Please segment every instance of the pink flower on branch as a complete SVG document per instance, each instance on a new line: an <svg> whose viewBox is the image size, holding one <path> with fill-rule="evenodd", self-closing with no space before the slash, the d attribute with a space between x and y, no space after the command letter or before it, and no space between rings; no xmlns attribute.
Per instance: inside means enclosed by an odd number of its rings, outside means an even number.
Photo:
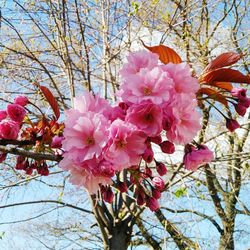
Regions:
<svg viewBox="0 0 250 250"><path fill-rule="evenodd" d="M66 118L64 134L65 140L61 143L64 149L71 154L72 160L82 162L91 158L100 156L103 148L107 142L108 136L108 121L103 115L91 112L81 114L77 111L68 111L66 114Z"/></svg>
<svg viewBox="0 0 250 250"><path fill-rule="evenodd" d="M13 140L17 139L20 128L19 124L17 122L10 120L5 119L0 122L0 138L6 139Z"/></svg>
<svg viewBox="0 0 250 250"><path fill-rule="evenodd" d="M110 129L110 137L107 148L105 152L105 157L108 161L112 162L116 170L121 170L130 167L130 166L139 164L141 157L144 152L146 148L146 144L145 143L146 139L146 135L142 131L138 131L137 127L127 122L118 119L111 124Z"/></svg>
<svg viewBox="0 0 250 250"><path fill-rule="evenodd" d="M135 125L141 130L147 134L147 136L151 136L153 137L159 135L162 129L162 109L158 106L154 104L150 101L145 101L147 102L142 102L138 104L132 105L127 111L126 121L127 121Z"/></svg>
<svg viewBox="0 0 250 250"><path fill-rule="evenodd" d="M9 104L7 107L7 113L10 119L16 122L21 123L23 120L26 114L26 111L21 105L17 104Z"/></svg>
<svg viewBox="0 0 250 250"><path fill-rule="evenodd" d="M187 170L196 171L199 166L203 164L211 162L214 158L213 152L210 150L209 150L207 146L203 145L200 146L199 149L195 149L195 148L189 145L185 147L187 151L185 155L184 156L184 163L185 167Z"/></svg>
<svg viewBox="0 0 250 250"><path fill-rule="evenodd" d="M125 79L127 78L127 76L138 73L142 69L144 68L151 69L157 66L159 57L158 55L145 50L140 50L142 51L132 52L128 55L127 60L128 62L125 64L124 65L120 71L120 75Z"/></svg>
<svg viewBox="0 0 250 250"><path fill-rule="evenodd" d="M143 101L151 100L155 104L161 104L168 101L170 98L170 91L172 88L173 82L171 78L169 77L168 73L163 71L160 67L156 67L150 70L148 69L142 69L138 74L129 76L122 82L121 89L119 94L124 102L137 104Z"/></svg>

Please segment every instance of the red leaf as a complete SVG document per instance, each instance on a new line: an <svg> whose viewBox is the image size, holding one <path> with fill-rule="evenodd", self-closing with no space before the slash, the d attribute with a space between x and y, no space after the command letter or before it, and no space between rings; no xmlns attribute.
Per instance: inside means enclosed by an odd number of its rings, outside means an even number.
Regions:
<svg viewBox="0 0 250 250"><path fill-rule="evenodd" d="M250 77L247 75L242 74L242 73L237 70L226 68L219 68L221 69L216 69L209 72L201 76L201 82L211 83L212 82L226 82L245 83L250 83Z"/></svg>
<svg viewBox="0 0 250 250"><path fill-rule="evenodd" d="M60 112L57 101L51 92L48 88L44 86L40 86L40 88L46 99L50 105L57 119L59 119L60 115Z"/></svg>
<svg viewBox="0 0 250 250"><path fill-rule="evenodd" d="M205 68L204 72L207 72L216 69L221 68L227 66L229 66L237 62L241 57L242 56L234 52L228 52L220 55L210 62L208 66Z"/></svg>
<svg viewBox="0 0 250 250"><path fill-rule="evenodd" d="M213 82L211 83L203 83L205 84L216 87L226 90L230 92L231 92L231 91L233 88L232 84L229 82Z"/></svg>
<svg viewBox="0 0 250 250"><path fill-rule="evenodd" d="M177 64L182 62L181 57L172 49L164 45L162 45L150 47L146 45L142 42L144 47L151 51L151 52L155 53L159 55L159 58L162 63L166 64L170 62Z"/></svg>
<svg viewBox="0 0 250 250"><path fill-rule="evenodd" d="M209 96L209 97L221 103L227 107L228 107L228 103L226 99L223 95L219 93L215 90L210 88L200 88L198 92L196 93L198 94L202 94L200 95L205 94Z"/></svg>

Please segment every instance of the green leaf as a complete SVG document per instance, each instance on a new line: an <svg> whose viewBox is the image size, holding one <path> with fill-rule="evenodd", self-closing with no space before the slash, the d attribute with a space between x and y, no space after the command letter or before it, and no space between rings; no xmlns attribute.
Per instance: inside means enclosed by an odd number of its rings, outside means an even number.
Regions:
<svg viewBox="0 0 250 250"><path fill-rule="evenodd" d="M175 191L174 195L178 198L180 198L187 195L187 191L186 187L181 187Z"/></svg>

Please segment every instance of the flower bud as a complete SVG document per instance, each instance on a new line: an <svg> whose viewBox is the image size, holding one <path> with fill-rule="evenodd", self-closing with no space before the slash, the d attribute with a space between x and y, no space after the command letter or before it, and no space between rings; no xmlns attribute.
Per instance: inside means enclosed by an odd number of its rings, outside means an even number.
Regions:
<svg viewBox="0 0 250 250"><path fill-rule="evenodd" d="M128 190L128 188L126 183L124 182L118 182L117 189L118 187L118 189L121 193L129 191Z"/></svg>
<svg viewBox="0 0 250 250"><path fill-rule="evenodd" d="M237 113L241 116L244 116L246 112L247 108L239 103L238 104L234 104L235 109Z"/></svg>
<svg viewBox="0 0 250 250"><path fill-rule="evenodd" d="M169 154L173 154L175 151L175 147L173 143L169 141L165 141L160 144L160 145L162 152Z"/></svg>
<svg viewBox="0 0 250 250"><path fill-rule="evenodd" d="M152 170L150 168L146 166L144 171L146 178L151 177L152 177Z"/></svg>
<svg viewBox="0 0 250 250"><path fill-rule="evenodd" d="M154 198L154 197L150 197L148 198L146 203L147 207L149 207L152 212L153 210L153 212L159 209L159 204L157 200L157 199Z"/></svg>
<svg viewBox="0 0 250 250"><path fill-rule="evenodd" d="M155 189L153 189L152 193L152 197L156 198L154 199L159 199L161 196L161 192L159 190Z"/></svg>
<svg viewBox="0 0 250 250"><path fill-rule="evenodd" d="M139 206L143 206L141 205L145 204L145 194L143 192L139 192L137 196L137 203Z"/></svg>
<svg viewBox="0 0 250 250"><path fill-rule="evenodd" d="M156 170L160 176L162 176L166 174L167 173L167 169L165 165L165 164L157 162L156 165Z"/></svg>
<svg viewBox="0 0 250 250"><path fill-rule="evenodd" d="M226 125L227 129L231 132L234 132L237 128L241 128L240 127L239 123L235 120L234 119L230 119L226 118Z"/></svg>
<svg viewBox="0 0 250 250"><path fill-rule="evenodd" d="M154 157L154 153L151 147L150 147L146 149L142 157L145 161L145 162L149 163L153 161Z"/></svg>
<svg viewBox="0 0 250 250"><path fill-rule="evenodd" d="M164 181L159 177L154 177L152 181L154 185L154 187L160 191L162 191L165 187Z"/></svg>
<svg viewBox="0 0 250 250"><path fill-rule="evenodd" d="M156 144L160 144L162 141L162 139L160 135L153 137L150 138L150 141Z"/></svg>
<svg viewBox="0 0 250 250"><path fill-rule="evenodd" d="M103 193L103 197L104 201L109 202L107 203L112 203L114 196L113 192L111 188L109 188Z"/></svg>

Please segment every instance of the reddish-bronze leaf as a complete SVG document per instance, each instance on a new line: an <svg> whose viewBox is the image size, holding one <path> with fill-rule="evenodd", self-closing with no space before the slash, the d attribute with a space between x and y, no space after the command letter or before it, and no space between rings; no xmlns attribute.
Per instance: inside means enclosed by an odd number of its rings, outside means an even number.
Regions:
<svg viewBox="0 0 250 250"><path fill-rule="evenodd" d="M237 62L241 57L242 56L234 52L228 52L220 55L210 62L208 66L205 68L204 72L207 72L216 69L224 67L229 66Z"/></svg>
<svg viewBox="0 0 250 250"><path fill-rule="evenodd" d="M230 93L233 88L233 85L229 82L218 82L206 83L207 82L203 83L211 86L213 86L229 91Z"/></svg>
<svg viewBox="0 0 250 250"><path fill-rule="evenodd" d="M170 62L177 64L182 62L181 57L172 49L164 45L154 46L150 47L146 45L142 42L144 47L151 51L151 52L155 53L159 55L159 58L162 63L166 64Z"/></svg>
<svg viewBox="0 0 250 250"><path fill-rule="evenodd" d="M204 94L208 95L211 98L221 103L227 107L228 107L228 103L226 99L223 95L219 93L215 90L210 88L200 88L198 92L197 91L198 96L200 93L201 95Z"/></svg>
<svg viewBox="0 0 250 250"><path fill-rule="evenodd" d="M250 83L250 77L247 75L242 74L242 73L237 70L232 69L228 68L219 68L221 69L216 69L209 72L205 74L203 74L200 80L201 80L201 82L211 83L214 82L225 82L244 83Z"/></svg>
<svg viewBox="0 0 250 250"><path fill-rule="evenodd" d="M213 86L215 86L219 88L224 89L230 92L233 88L233 85L229 82L217 82L213 83Z"/></svg>
<svg viewBox="0 0 250 250"><path fill-rule="evenodd" d="M60 112L57 101L51 92L48 88L44 86L40 86L40 88L46 99L50 105L57 119L59 119L60 115Z"/></svg>

